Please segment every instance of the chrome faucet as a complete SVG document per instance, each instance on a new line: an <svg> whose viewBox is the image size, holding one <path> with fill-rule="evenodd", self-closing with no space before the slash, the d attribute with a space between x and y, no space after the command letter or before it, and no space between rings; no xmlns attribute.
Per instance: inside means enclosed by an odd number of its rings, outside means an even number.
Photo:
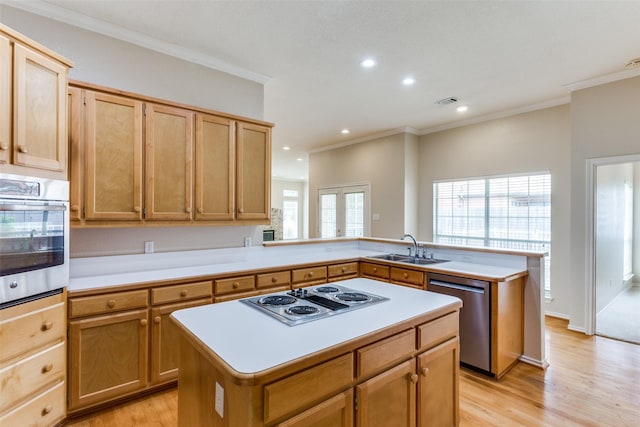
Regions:
<svg viewBox="0 0 640 427"><path fill-rule="evenodd" d="M410 234L404 234L401 239L402 240L403 240L407 237L411 238L411 239L413 243L413 255L411 255L411 250L410 252L410 256L417 257L418 255L417 248L418 246L417 241L414 236L413 236Z"/></svg>

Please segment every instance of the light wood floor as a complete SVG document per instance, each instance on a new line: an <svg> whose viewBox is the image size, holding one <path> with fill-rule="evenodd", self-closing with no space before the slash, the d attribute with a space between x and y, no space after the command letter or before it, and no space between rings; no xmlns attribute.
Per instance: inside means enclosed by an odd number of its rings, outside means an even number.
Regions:
<svg viewBox="0 0 640 427"><path fill-rule="evenodd" d="M567 321L547 317L546 342L550 367L545 371L520 362L499 382L462 370L460 381L460 427L493 426L635 426L640 426L640 346L596 336L590 337L566 329ZM88 417L71 421L66 426L85 427L123 427L138 426L175 427L177 423L177 389L172 389L94 414Z"/></svg>

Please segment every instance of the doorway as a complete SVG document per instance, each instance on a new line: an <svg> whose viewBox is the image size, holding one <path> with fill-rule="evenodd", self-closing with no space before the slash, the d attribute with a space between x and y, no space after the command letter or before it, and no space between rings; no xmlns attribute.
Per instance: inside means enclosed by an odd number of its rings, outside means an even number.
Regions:
<svg viewBox="0 0 640 427"><path fill-rule="evenodd" d="M349 237L361 237L368 236L370 227L368 218L369 204L369 185L349 185L347 186L341 186L322 188L318 190L318 215L319 221L318 236L322 238Z"/></svg>
<svg viewBox="0 0 640 427"><path fill-rule="evenodd" d="M594 198L593 233L593 270L592 274L593 288L593 330L595 334L611 338L640 344L640 286L639 280L640 228L640 156L626 156L622 158L603 159L593 164L592 193Z"/></svg>

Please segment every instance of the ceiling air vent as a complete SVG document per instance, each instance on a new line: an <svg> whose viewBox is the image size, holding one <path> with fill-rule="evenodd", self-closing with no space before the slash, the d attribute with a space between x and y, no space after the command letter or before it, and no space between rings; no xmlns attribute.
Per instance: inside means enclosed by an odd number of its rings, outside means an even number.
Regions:
<svg viewBox="0 0 640 427"><path fill-rule="evenodd" d="M640 67L640 58L635 58L627 63L625 66L626 69L631 69Z"/></svg>
<svg viewBox="0 0 640 427"><path fill-rule="evenodd" d="M452 104L458 102L458 98L454 97L449 97L436 101L435 103L436 105L440 105L442 106Z"/></svg>

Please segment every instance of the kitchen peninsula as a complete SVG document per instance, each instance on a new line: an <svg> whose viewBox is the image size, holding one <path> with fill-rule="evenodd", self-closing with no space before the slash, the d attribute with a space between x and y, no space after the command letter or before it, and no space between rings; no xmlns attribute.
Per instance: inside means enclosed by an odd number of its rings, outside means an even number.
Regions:
<svg viewBox="0 0 640 427"><path fill-rule="evenodd" d="M289 326L237 300L176 311L171 316L180 329L179 398L179 426L304 426L313 421L313 426L388 425L393 418L395 425L414 425L419 419L440 420L436 425L458 425L458 314L461 304L457 298L361 278L331 283L335 285L380 296L388 300L355 310L294 326Z"/></svg>

